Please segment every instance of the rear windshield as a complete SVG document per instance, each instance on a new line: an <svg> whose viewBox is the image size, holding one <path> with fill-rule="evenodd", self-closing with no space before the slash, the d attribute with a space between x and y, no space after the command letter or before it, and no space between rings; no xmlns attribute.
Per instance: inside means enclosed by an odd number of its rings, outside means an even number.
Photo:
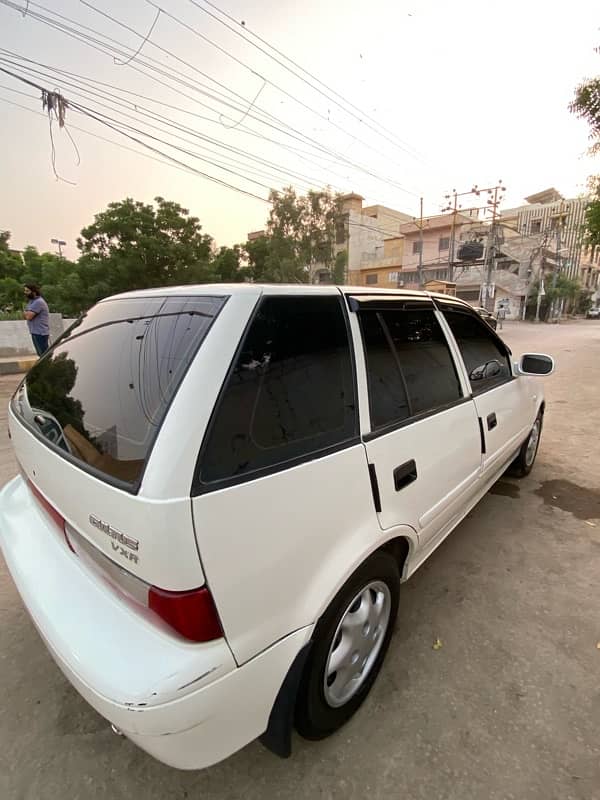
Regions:
<svg viewBox="0 0 600 800"><path fill-rule="evenodd" d="M106 301L94 307L67 331L50 353L32 368L13 399L13 410L22 421L66 456L111 482L123 483L133 487L138 484L157 432L180 382L226 299L222 297L192 296L188 297L155 297Z"/></svg>

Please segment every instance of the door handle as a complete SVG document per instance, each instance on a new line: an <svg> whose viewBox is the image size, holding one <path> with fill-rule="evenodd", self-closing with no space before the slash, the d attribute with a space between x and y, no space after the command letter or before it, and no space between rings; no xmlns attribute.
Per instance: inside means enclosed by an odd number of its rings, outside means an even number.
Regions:
<svg viewBox="0 0 600 800"><path fill-rule="evenodd" d="M487 416L487 426L488 430L491 430L497 426L497 418L495 412L493 412Z"/></svg>
<svg viewBox="0 0 600 800"><path fill-rule="evenodd" d="M415 460L410 460L395 468L393 473L395 490L399 491L404 488L417 479L417 470Z"/></svg>

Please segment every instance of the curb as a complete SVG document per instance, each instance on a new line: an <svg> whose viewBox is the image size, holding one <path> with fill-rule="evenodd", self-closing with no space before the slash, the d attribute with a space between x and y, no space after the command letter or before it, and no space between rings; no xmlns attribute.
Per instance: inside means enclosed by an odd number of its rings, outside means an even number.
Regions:
<svg viewBox="0 0 600 800"><path fill-rule="evenodd" d="M0 375L7 375L25 373L37 362L38 358L33 356L31 357L25 357L9 361L0 362Z"/></svg>

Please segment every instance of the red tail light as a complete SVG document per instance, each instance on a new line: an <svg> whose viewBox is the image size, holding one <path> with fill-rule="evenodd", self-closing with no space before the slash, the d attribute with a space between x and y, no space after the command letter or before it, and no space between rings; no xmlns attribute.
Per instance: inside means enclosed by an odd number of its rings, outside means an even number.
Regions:
<svg viewBox="0 0 600 800"><path fill-rule="evenodd" d="M74 553L76 553L68 537L66 530L66 522L63 516L50 503L30 480L26 479L28 487L43 510L57 526L62 533L69 548Z"/></svg>
<svg viewBox="0 0 600 800"><path fill-rule="evenodd" d="M207 642L223 637L223 631L212 596L206 587L184 592L171 592L154 587L150 587L148 593L148 606L180 634L190 640L197 642Z"/></svg>

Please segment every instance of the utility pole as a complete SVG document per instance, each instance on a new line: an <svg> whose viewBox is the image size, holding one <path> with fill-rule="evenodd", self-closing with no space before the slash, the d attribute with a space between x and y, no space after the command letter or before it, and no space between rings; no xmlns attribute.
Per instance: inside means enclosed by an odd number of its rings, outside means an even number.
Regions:
<svg viewBox="0 0 600 800"><path fill-rule="evenodd" d="M449 211L452 212L452 220L451 231L448 254L448 281L453 282L454 278L454 256L456 237L456 220L459 209L458 198L474 194L479 195L479 191L475 184L470 191L458 193L454 188L450 194L444 196L447 201L452 197L453 202L446 207L442 209L442 213Z"/></svg>
<svg viewBox="0 0 600 800"><path fill-rule="evenodd" d="M491 207L492 217L488 237L488 244L486 250L486 273L485 296L482 285L482 305L489 311L493 311L494 302L493 298L492 281L492 276L494 265L495 256L496 234L498 207L501 201L501 197L498 193L506 191L500 179L497 185L480 191L488 191L488 207Z"/></svg>
<svg viewBox="0 0 600 800"><path fill-rule="evenodd" d="M417 272L419 289L423 287L423 276L422 272L423 262L423 228L428 225L429 221L423 219L423 196L420 199L420 214L418 219L413 217L413 222L419 230L419 242L418 261Z"/></svg>
<svg viewBox="0 0 600 800"><path fill-rule="evenodd" d="M492 219L488 236L488 244L486 253L485 268L486 280L484 292L483 276L482 275L481 300L482 304L489 310L493 310L492 284L491 280L494 262L498 208L502 198L502 193L506 191L500 179L496 186L481 188L475 183L471 190L459 193L454 189L451 194L445 196L445 200L453 200L447 207L443 208L442 212L452 212L452 223L448 262L448 277L451 282L454 278L454 254L456 239L456 219L462 208L457 201L459 197L474 195L479 198L482 193L488 192L488 203L482 206L464 209L470 211L492 211Z"/></svg>
<svg viewBox="0 0 600 800"><path fill-rule="evenodd" d="M558 278L562 270L561 255L562 251L561 246L561 236L562 230L565 220L565 216L564 203L561 202L559 213L556 223L556 264L553 276L552 288L556 289ZM555 296L552 302L551 319L559 323L564 303L564 298L559 299Z"/></svg>
<svg viewBox="0 0 600 800"><path fill-rule="evenodd" d="M418 277L419 289L423 288L423 277L422 273L423 253L423 225L424 227L423 218L423 196L420 199L420 211L419 234L419 238L420 244L419 248L418 273Z"/></svg>

